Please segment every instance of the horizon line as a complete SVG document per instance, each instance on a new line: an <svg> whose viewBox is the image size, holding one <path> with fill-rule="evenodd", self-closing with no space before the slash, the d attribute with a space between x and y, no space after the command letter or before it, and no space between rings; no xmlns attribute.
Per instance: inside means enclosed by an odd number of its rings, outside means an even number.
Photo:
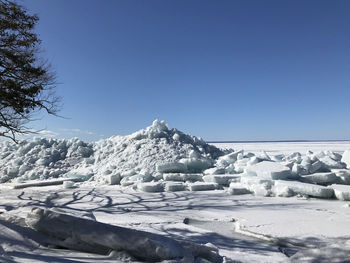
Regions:
<svg viewBox="0 0 350 263"><path fill-rule="evenodd" d="M216 141L207 141L207 143L267 143L272 142L270 143L277 142L275 143L280 142L344 142L349 141L350 143L350 139L332 139L330 140L234 140Z"/></svg>

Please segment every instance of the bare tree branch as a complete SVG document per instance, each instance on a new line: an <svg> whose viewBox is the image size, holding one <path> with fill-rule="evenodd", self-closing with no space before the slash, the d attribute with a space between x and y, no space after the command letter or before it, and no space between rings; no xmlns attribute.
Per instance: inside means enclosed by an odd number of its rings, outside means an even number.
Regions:
<svg viewBox="0 0 350 263"><path fill-rule="evenodd" d="M0 136L9 138L17 142L16 136L20 134L26 134L34 132L25 126L33 120L34 114L43 110L52 115L56 115L60 107L60 98L55 94L56 74L51 69L48 63L38 58L40 43L41 42L34 31L35 26L39 18L35 15L28 14L27 10L22 6L10 0L0 0Z"/></svg>

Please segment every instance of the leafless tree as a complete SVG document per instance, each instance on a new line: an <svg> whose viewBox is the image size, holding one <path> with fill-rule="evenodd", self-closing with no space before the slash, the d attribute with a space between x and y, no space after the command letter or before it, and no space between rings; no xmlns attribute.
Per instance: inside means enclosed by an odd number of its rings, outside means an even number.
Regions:
<svg viewBox="0 0 350 263"><path fill-rule="evenodd" d="M57 115L60 103L60 99L55 93L56 73L52 71L49 64L38 56L40 53L40 40L34 30L35 26L39 19L37 15L32 15L22 6L10 0L0 0L0 136L10 138L17 143L17 135L33 133L33 130L26 126L33 119L33 115L42 110L46 111L48 114Z"/></svg>

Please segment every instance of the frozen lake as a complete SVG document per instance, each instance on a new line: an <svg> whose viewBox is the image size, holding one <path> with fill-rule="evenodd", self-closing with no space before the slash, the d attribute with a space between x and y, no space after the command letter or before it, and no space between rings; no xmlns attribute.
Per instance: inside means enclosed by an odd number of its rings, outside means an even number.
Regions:
<svg viewBox="0 0 350 263"><path fill-rule="evenodd" d="M235 150L239 150L243 149L244 151L249 152L258 153L256 152L264 151L270 155L283 154L289 154L295 152L299 152L304 154L309 150L316 152L327 150L342 153L346 150L350 148L350 141L310 141L306 142L303 141L299 142L235 142L209 143L219 148L226 149L232 148Z"/></svg>

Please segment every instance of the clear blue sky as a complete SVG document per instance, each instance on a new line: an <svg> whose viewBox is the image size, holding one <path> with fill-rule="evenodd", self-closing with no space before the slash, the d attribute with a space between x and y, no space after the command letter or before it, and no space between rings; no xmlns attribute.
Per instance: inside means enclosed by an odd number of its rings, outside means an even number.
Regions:
<svg viewBox="0 0 350 263"><path fill-rule="evenodd" d="M148 126L156 118L166 120L170 126L201 137L207 140L270 140L293 139L350 139L350 1L346 0L291 0L287 1L275 0L208 1L202 0L127 0L121 1L93 0L18 0L31 11L39 15L40 19L37 30L42 40L43 56L48 59L57 73L59 84L56 91L63 97L63 107L60 114L70 119L44 117L32 126L55 132L60 137L78 136L90 140L113 135L124 135Z"/></svg>

